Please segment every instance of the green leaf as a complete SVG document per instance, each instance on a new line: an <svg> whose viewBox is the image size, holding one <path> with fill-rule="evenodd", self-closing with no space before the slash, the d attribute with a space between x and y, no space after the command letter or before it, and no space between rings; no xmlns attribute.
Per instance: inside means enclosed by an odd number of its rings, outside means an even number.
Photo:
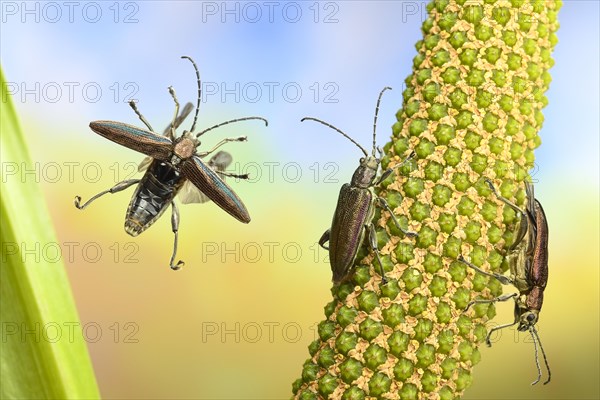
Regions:
<svg viewBox="0 0 600 400"><path fill-rule="evenodd" d="M91 399L100 397L64 266L61 262L47 262L41 257L24 257L21 253L22 249L42 248L46 243L58 243L41 189L36 182L22 182L17 175L8 176L3 175L0 184L1 199L0 204L1 231L0 306L1 337L0 372L2 379L0 398L13 399ZM0 160L7 169L9 165L33 167L27 148L24 136L20 129L12 102L9 97L3 73L0 69L2 100L0 107Z"/></svg>

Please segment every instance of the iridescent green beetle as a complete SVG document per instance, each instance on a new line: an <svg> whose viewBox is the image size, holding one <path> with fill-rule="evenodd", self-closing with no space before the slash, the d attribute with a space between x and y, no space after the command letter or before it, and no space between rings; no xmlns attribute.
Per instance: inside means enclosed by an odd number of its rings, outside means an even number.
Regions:
<svg viewBox="0 0 600 400"><path fill-rule="evenodd" d="M551 374L546 355L535 327L543 304L543 296L548 278L548 224L543 208L539 201L535 199L533 185L526 181L526 192L527 198L526 209L523 210L499 194L491 181L486 179L487 184L499 200L506 204L521 215L519 229L513 243L509 248L505 258L509 266L511 277L500 274L486 272L467 261L460 255L458 259L481 274L495 278L505 285L511 284L518 289L518 293L505 294L493 299L479 299L471 301L466 309L470 308L473 304L502 302L511 299L515 300L514 322L498 326L490 330L486 338L487 345L491 346L490 336L496 331L518 324L518 331L529 331L534 341L536 366L538 371L538 377L531 385L537 384L541 378L541 371L537 354L538 342L542 353L548 373L548 378L543 384L549 383L551 379Z"/></svg>
<svg viewBox="0 0 600 400"><path fill-rule="evenodd" d="M337 284L348 279L353 271L353 264L355 259L368 231L370 249L374 252L378 260L383 284L387 282L377 244L375 228L372 222L376 201L389 212L397 228L407 236L416 237L416 233L405 230L400 225L385 199L377 196L373 189L388 177L391 173L414 155L414 152L402 162L392 168L387 169L379 178L377 176L381 160L376 155L376 149L381 155L381 150L376 147L376 125L380 102L383 93L392 88L386 87L379 94L375 111L373 130L373 145L371 155L359 144L344 132L330 124L318 119L310 117L305 117L300 121L313 120L337 131L357 146L365 154L360 160L360 166L355 170L350 183L344 184L341 188L336 209L334 214L331 228L325 231L319 241L320 245L329 251L330 264L333 274L333 282ZM329 248L325 245L329 241Z"/></svg>

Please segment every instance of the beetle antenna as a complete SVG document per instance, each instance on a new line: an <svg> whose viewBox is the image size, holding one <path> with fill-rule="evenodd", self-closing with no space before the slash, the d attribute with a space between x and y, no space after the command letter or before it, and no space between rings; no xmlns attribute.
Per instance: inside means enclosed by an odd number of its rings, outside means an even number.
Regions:
<svg viewBox="0 0 600 400"><path fill-rule="evenodd" d="M341 134L348 139L358 147L363 152L365 156L369 156L366 150L359 144L348 135L338 128L328 123L316 118L310 117L305 117L301 119L301 122L304 122L306 120L310 120L318 122L336 131Z"/></svg>
<svg viewBox="0 0 600 400"><path fill-rule="evenodd" d="M551 372L547 358L546 354L543 348L541 341L537 332L534 326L531 326L530 331L532 333L532 337L536 338L539 344L548 374L548 379L544 382L544 386L550 382L551 378ZM536 349L536 364L537 362L537 347ZM539 377L538 379L535 383L539 382ZM539 369L539 362L538 364L538 371ZM534 345L535 343L535 338L534 340Z"/></svg>
<svg viewBox="0 0 600 400"><path fill-rule="evenodd" d="M537 379L533 382L532 381L531 385L535 385L536 384L540 381L542 374L539 362L538 351L536 336L533 332L534 332L531 328L530 331L533 340L534 346L534 357L538 375Z"/></svg>
<svg viewBox="0 0 600 400"><path fill-rule="evenodd" d="M201 83L200 74L197 66L193 59L188 56L184 56L180 57L183 59L187 59L192 63L196 73L197 78L198 92L197 104L192 126L190 132L194 131L198 116L201 97Z"/></svg>
<svg viewBox="0 0 600 400"><path fill-rule="evenodd" d="M378 97L378 98L375 111L373 129L373 146L372 153L373 157L375 157L376 145L376 127L380 103L383 93L387 90L393 90L391 89L393 88L385 86L381 91Z"/></svg>
<svg viewBox="0 0 600 400"><path fill-rule="evenodd" d="M197 138L201 136L207 132L216 128L232 123L249 120L260 120L264 122L266 126L268 126L268 122L265 118L252 116L253 117L245 117L231 120L220 123L213 126L209 128L205 129L197 134L196 137Z"/></svg>

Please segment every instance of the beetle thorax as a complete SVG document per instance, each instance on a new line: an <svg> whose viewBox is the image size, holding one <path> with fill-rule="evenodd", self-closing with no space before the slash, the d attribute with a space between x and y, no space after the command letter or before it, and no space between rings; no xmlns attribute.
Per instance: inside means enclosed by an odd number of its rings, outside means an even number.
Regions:
<svg viewBox="0 0 600 400"><path fill-rule="evenodd" d="M360 165L355 171L352 177L351 184L353 187L368 188L373 185L373 183L376 177L379 166L380 160L372 156L370 156L365 158L364 157L360 159Z"/></svg>
<svg viewBox="0 0 600 400"><path fill-rule="evenodd" d="M179 158L184 159L190 158L195 152L195 147L194 143L191 139L187 138L183 138L183 139L175 144L174 149L174 154L178 156Z"/></svg>
<svg viewBox="0 0 600 400"><path fill-rule="evenodd" d="M193 156L196 152L197 141L193 138L189 132L185 132L176 142L174 146L173 151L172 164L177 165L181 161L189 158Z"/></svg>

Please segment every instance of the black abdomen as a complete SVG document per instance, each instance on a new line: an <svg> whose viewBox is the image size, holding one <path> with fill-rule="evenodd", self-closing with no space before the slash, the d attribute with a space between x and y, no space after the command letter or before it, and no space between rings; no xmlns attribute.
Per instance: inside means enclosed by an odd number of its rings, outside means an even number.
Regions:
<svg viewBox="0 0 600 400"><path fill-rule="evenodd" d="M178 171L165 163L160 161L154 160L142 178L131 200L126 214L125 227L126 232L132 236L137 236L152 225L162 214L168 207L182 185L184 181Z"/></svg>

